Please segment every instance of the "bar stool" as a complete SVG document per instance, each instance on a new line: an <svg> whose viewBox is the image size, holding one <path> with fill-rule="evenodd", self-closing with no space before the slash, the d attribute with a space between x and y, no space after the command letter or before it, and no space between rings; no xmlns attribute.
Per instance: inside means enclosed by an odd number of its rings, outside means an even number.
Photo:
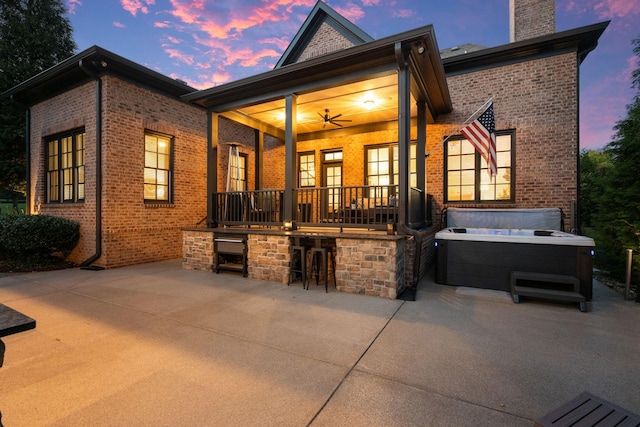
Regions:
<svg viewBox="0 0 640 427"><path fill-rule="evenodd" d="M314 238L314 244L311 248L311 274L315 274L316 284L319 285L320 268L322 268L324 277L325 287L325 292L328 292L328 275L330 271L333 278L334 286L336 286L335 269L335 260L332 245L328 244L322 244L329 239L323 238ZM329 261L331 261L331 269L329 269Z"/></svg>
<svg viewBox="0 0 640 427"><path fill-rule="evenodd" d="M291 260L288 286L295 279L294 275L299 274L303 283L303 289L308 289L307 278L307 260L309 252L309 244L306 238L302 237L292 237L291 254ZM295 262L299 260L299 263Z"/></svg>

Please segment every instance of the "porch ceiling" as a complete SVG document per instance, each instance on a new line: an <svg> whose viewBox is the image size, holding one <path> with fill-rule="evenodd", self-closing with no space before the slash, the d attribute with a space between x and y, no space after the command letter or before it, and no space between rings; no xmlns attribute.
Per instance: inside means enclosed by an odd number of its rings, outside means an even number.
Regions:
<svg viewBox="0 0 640 427"><path fill-rule="evenodd" d="M297 125L299 134L332 130L342 128L359 127L374 123L395 122L398 116L398 96L397 73L385 76L339 85L316 91L300 94L297 99ZM285 128L285 99L278 99L237 109L236 112L244 116L262 123L267 123L283 132ZM327 123L324 118L325 115L336 117L337 123ZM415 100L412 96L412 116L417 115Z"/></svg>

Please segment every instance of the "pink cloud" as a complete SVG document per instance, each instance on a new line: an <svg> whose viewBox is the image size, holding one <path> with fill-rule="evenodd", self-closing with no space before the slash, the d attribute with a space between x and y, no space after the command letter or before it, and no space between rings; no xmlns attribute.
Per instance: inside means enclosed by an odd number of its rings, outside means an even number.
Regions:
<svg viewBox="0 0 640 427"><path fill-rule="evenodd" d="M181 42L178 38L171 36L167 36L167 40L172 43L176 44L180 44Z"/></svg>
<svg viewBox="0 0 640 427"><path fill-rule="evenodd" d="M201 16L204 9L204 0L198 0L183 2L179 0L171 0L171 3L174 9L170 11L171 14L179 19L183 22L188 24L192 24L197 22Z"/></svg>
<svg viewBox="0 0 640 427"><path fill-rule="evenodd" d="M116 21L114 21L112 25L117 28L124 28L126 27L123 23Z"/></svg>
<svg viewBox="0 0 640 427"><path fill-rule="evenodd" d="M195 80L183 77L176 74L175 73L170 75L171 78L182 80L192 87L199 90L206 89L225 83L231 80L232 76L228 72L222 71L209 74L202 74L198 76L198 80Z"/></svg>
<svg viewBox="0 0 640 427"><path fill-rule="evenodd" d="M416 13L415 10L405 9L399 9L401 10L394 11L393 14L395 17L402 18L409 18L413 17Z"/></svg>
<svg viewBox="0 0 640 427"><path fill-rule="evenodd" d="M335 11L350 21L355 22L360 19L364 17L365 13L360 7L352 3L348 3L346 7L334 7Z"/></svg>
<svg viewBox="0 0 640 427"><path fill-rule="evenodd" d="M194 63L194 59L192 55L188 55L183 53L176 49L168 48L165 47L165 52L168 53L170 58L173 58L178 60L188 65L192 65Z"/></svg>
<svg viewBox="0 0 640 427"><path fill-rule="evenodd" d="M130 13L134 16L136 16L138 11L144 14L148 14L149 11L147 6L155 4L155 0L120 0L122 6L124 10Z"/></svg>
<svg viewBox="0 0 640 427"><path fill-rule="evenodd" d="M630 88L632 79L632 75L634 71L640 68L640 64L637 56L632 56L627 59L627 66L621 70L621 71L616 77L616 81L623 83L626 83Z"/></svg>
<svg viewBox="0 0 640 427"><path fill-rule="evenodd" d="M68 8L67 9L69 14L75 14L77 8L81 6L82 6L82 4L81 0L67 0L68 6Z"/></svg>
<svg viewBox="0 0 640 427"><path fill-rule="evenodd" d="M378 0L362 0L363 7L364 6L375 6L379 4L381 2Z"/></svg>
<svg viewBox="0 0 640 427"><path fill-rule="evenodd" d="M290 40L283 38L264 38L266 39L262 39L258 40L258 43L263 44L270 44L275 45L282 51L283 51L289 46Z"/></svg>
<svg viewBox="0 0 640 427"><path fill-rule="evenodd" d="M631 16L640 14L640 2L636 1L624 0L570 0L565 3L564 7L566 11L577 14L583 14L591 12L596 13L599 19L630 18Z"/></svg>
<svg viewBox="0 0 640 427"><path fill-rule="evenodd" d="M604 0L599 2L594 6L594 10L599 13L599 18L604 19L620 18L640 14L640 2L636 1L622 0Z"/></svg>
<svg viewBox="0 0 640 427"><path fill-rule="evenodd" d="M156 22L152 25L156 28L168 28L170 27L170 23L166 21L162 21L164 22Z"/></svg>

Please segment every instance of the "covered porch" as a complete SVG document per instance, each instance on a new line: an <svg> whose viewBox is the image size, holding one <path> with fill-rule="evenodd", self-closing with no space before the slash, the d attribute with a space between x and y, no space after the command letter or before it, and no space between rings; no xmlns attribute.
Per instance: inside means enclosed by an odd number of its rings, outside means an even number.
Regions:
<svg viewBox="0 0 640 427"><path fill-rule="evenodd" d="M325 236L335 248L337 289L346 291L372 294L393 298L426 271L425 264L429 263L429 242L435 231L430 225L431 197L427 195L425 150L428 125L436 122L437 116L451 112L452 106L433 26L426 27L378 40L360 42L349 48L303 60L290 47L273 71L185 96L186 100L206 108L209 114L207 189L209 194L206 230L186 230L184 248L186 268L212 269L215 234L241 234L247 243L248 275L254 278L287 282L292 267L291 250L294 236ZM206 258L201 264L194 262L194 239L201 242Z"/></svg>

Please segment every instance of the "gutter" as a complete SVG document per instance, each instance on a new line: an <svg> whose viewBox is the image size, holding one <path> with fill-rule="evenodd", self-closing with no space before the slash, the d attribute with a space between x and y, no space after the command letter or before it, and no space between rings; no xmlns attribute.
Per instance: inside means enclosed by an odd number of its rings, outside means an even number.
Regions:
<svg viewBox="0 0 640 427"><path fill-rule="evenodd" d="M96 80L96 85L96 176L96 199L95 210L96 214L95 223L95 236L96 246L94 254L79 265L81 269L100 270L105 269L102 267L90 265L102 256L102 218L101 214L102 208L102 115L102 82L98 74L88 69L81 58L78 63L78 67L87 74Z"/></svg>

